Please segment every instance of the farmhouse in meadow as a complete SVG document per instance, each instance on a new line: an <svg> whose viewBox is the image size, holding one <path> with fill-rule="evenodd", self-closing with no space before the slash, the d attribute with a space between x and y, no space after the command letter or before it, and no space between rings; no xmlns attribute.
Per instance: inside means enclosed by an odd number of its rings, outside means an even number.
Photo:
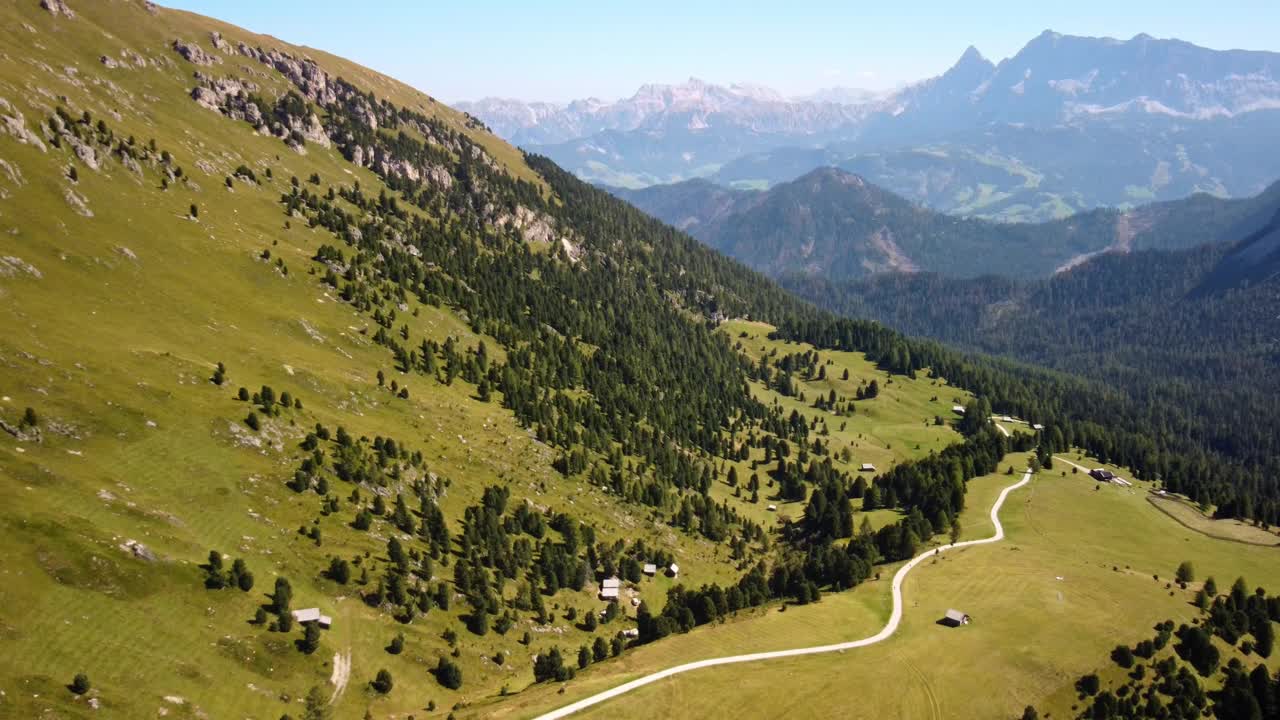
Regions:
<svg viewBox="0 0 1280 720"><path fill-rule="evenodd" d="M944 625L951 627L957 627L969 624L972 618L967 614L955 609L948 609L940 622Z"/></svg>
<svg viewBox="0 0 1280 720"><path fill-rule="evenodd" d="M322 628L327 629L331 627L332 622L331 617L321 614L319 608L312 608L295 610L291 613L295 621L300 624L305 624L313 622L317 623Z"/></svg>
<svg viewBox="0 0 1280 720"><path fill-rule="evenodd" d="M656 564L652 563L646 563L643 567L642 571L645 575L650 576L656 575L657 569Z"/></svg>
<svg viewBox="0 0 1280 720"><path fill-rule="evenodd" d="M871 463L862 463L860 467L860 472L875 472L876 470L875 466Z"/></svg>
<svg viewBox="0 0 1280 720"><path fill-rule="evenodd" d="M1116 479L1115 474L1108 470L1101 468L1096 468L1089 472L1090 477L1101 482L1111 482Z"/></svg>
<svg viewBox="0 0 1280 720"><path fill-rule="evenodd" d="M679 567L676 563L672 563L668 569L669 574L672 578L676 578L679 574Z"/></svg>
<svg viewBox="0 0 1280 720"><path fill-rule="evenodd" d="M615 600L619 598L621 586L620 581L617 577L611 577L603 580L601 584L601 589L599 595L600 599L609 600Z"/></svg>

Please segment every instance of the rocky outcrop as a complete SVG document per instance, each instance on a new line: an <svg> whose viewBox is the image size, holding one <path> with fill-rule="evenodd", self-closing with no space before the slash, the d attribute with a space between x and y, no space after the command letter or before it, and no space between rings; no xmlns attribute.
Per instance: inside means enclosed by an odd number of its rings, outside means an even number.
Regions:
<svg viewBox="0 0 1280 720"><path fill-rule="evenodd" d="M446 168L440 165L433 165L428 167L425 173L425 177L433 184L447 190L453 185L453 178Z"/></svg>
<svg viewBox="0 0 1280 720"><path fill-rule="evenodd" d="M441 165L434 164L420 167L406 160L393 157L380 147L364 147L357 145L350 150L351 163L367 168L384 177L399 177L415 182L423 181L447 190L452 187L454 180L448 169Z"/></svg>
<svg viewBox="0 0 1280 720"><path fill-rule="evenodd" d="M100 61L107 69L115 69L119 67L119 63L113 58L107 55L103 55L100 57Z"/></svg>
<svg viewBox="0 0 1280 720"><path fill-rule="evenodd" d="M503 228L509 226L517 230L525 241L531 243L552 243L556 238L554 227L554 220L543 214L532 210L522 205L517 205L513 213L504 213L500 215L493 221L493 225L498 228Z"/></svg>
<svg viewBox="0 0 1280 720"><path fill-rule="evenodd" d="M233 119L248 122L261 132L268 132L264 116L257 104L250 100L247 93L256 92L258 88L256 84L232 78L211 78L197 72L196 77L202 84L192 89L191 96L201 106L220 112Z"/></svg>
<svg viewBox="0 0 1280 720"><path fill-rule="evenodd" d="M69 135L65 137L66 142L71 145L78 159L86 166L95 171L100 169L98 154L95 148L85 143L73 135Z"/></svg>
<svg viewBox="0 0 1280 720"><path fill-rule="evenodd" d="M285 76L309 100L323 106L336 102L338 98L334 85L329 75L309 59L299 60L288 54L278 50L264 51L260 48L253 47L241 42L237 47L240 54L272 67Z"/></svg>
<svg viewBox="0 0 1280 720"><path fill-rule="evenodd" d="M326 148L331 147L331 142L323 127L319 118L315 113L311 113L305 120L293 123L294 129L298 129L306 140Z"/></svg>
<svg viewBox="0 0 1280 720"><path fill-rule="evenodd" d="M357 96L349 106L350 113L355 120L372 130L377 130L378 126L378 121L376 113L365 98L362 96Z"/></svg>
<svg viewBox="0 0 1280 720"><path fill-rule="evenodd" d="M75 12L68 7L64 0L41 0L40 5L41 7L55 17L64 17L68 19L74 19L76 16Z"/></svg>
<svg viewBox="0 0 1280 720"><path fill-rule="evenodd" d="M175 39L172 44L174 51L191 63L202 66L210 66L222 63L222 58L218 56L207 53L204 49L194 42L188 43Z"/></svg>
<svg viewBox="0 0 1280 720"><path fill-rule="evenodd" d="M24 115L5 99L0 97L0 132L11 135L23 144L30 144L36 147L42 152L46 152L46 147L38 135L26 127Z"/></svg>
<svg viewBox="0 0 1280 720"><path fill-rule="evenodd" d="M212 31L210 34L210 39L211 43L215 49L223 52L230 53L234 52L234 50L230 43L224 40L220 32L216 31Z"/></svg>

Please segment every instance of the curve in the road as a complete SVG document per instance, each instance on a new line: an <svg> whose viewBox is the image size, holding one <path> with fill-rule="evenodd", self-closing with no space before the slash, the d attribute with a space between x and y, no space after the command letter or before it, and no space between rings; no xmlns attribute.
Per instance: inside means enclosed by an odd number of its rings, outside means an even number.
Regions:
<svg viewBox="0 0 1280 720"><path fill-rule="evenodd" d="M868 646L885 640L897 630L903 615L902 585L909 572L923 561L939 553L958 548L997 542L1004 538L1004 530L999 518L999 512L1008 495L1030 481L1031 473L1028 469L1020 481L1003 489L989 512L995 529L993 536L981 539L960 542L930 550L917 556L901 567L893 577L891 586L893 605L890 618L884 627L875 635L858 640L819 646L719 657L682 664L653 673L583 699L538 717L537 720L555 720L566 717L587 708L674 675L708 667L814 654L834 652Z"/></svg>

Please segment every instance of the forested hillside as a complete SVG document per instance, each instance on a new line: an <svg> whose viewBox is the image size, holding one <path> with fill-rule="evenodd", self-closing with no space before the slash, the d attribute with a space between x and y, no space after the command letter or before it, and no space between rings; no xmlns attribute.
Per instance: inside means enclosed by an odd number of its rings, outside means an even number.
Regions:
<svg viewBox="0 0 1280 720"><path fill-rule="evenodd" d="M1276 283L1275 220L1236 244L1207 245L1186 251L1140 251L1127 254L1104 254L1069 271L1032 283L992 277L961 281L930 273L887 275L856 283L831 283L799 276L783 278L783 285L836 311L878 319L904 332L1097 379L1142 403L1159 403L1188 418L1207 443L1233 457L1251 457L1266 464L1275 455L1274 428L1267 419L1280 392L1280 324L1280 284ZM1239 507L1228 497L1198 497L1228 516L1253 514L1252 500Z"/></svg>

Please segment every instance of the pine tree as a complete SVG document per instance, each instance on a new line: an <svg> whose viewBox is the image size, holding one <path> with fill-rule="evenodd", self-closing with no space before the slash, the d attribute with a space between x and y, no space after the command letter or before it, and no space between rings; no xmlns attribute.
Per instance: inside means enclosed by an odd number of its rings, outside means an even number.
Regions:
<svg viewBox="0 0 1280 720"><path fill-rule="evenodd" d="M1195 581L1195 574L1193 564L1189 561L1183 561L1178 567L1176 573L1176 580L1180 583L1189 583Z"/></svg>
<svg viewBox="0 0 1280 720"><path fill-rule="evenodd" d="M304 707L303 720L328 720L331 716L331 710L329 704L329 698L326 692L320 686L312 686L307 694Z"/></svg>
<svg viewBox="0 0 1280 720"><path fill-rule="evenodd" d="M292 590L289 581L283 577L277 577L272 598L272 611L279 616L284 616L289 614L292 597Z"/></svg>
<svg viewBox="0 0 1280 720"><path fill-rule="evenodd" d="M461 668L445 657L441 655L435 670L435 675L438 682L443 686L450 689L457 689L461 687L463 680Z"/></svg>
<svg viewBox="0 0 1280 720"><path fill-rule="evenodd" d="M306 654L312 654L319 646L321 634L318 622L309 622L304 625L304 635L299 648Z"/></svg>

